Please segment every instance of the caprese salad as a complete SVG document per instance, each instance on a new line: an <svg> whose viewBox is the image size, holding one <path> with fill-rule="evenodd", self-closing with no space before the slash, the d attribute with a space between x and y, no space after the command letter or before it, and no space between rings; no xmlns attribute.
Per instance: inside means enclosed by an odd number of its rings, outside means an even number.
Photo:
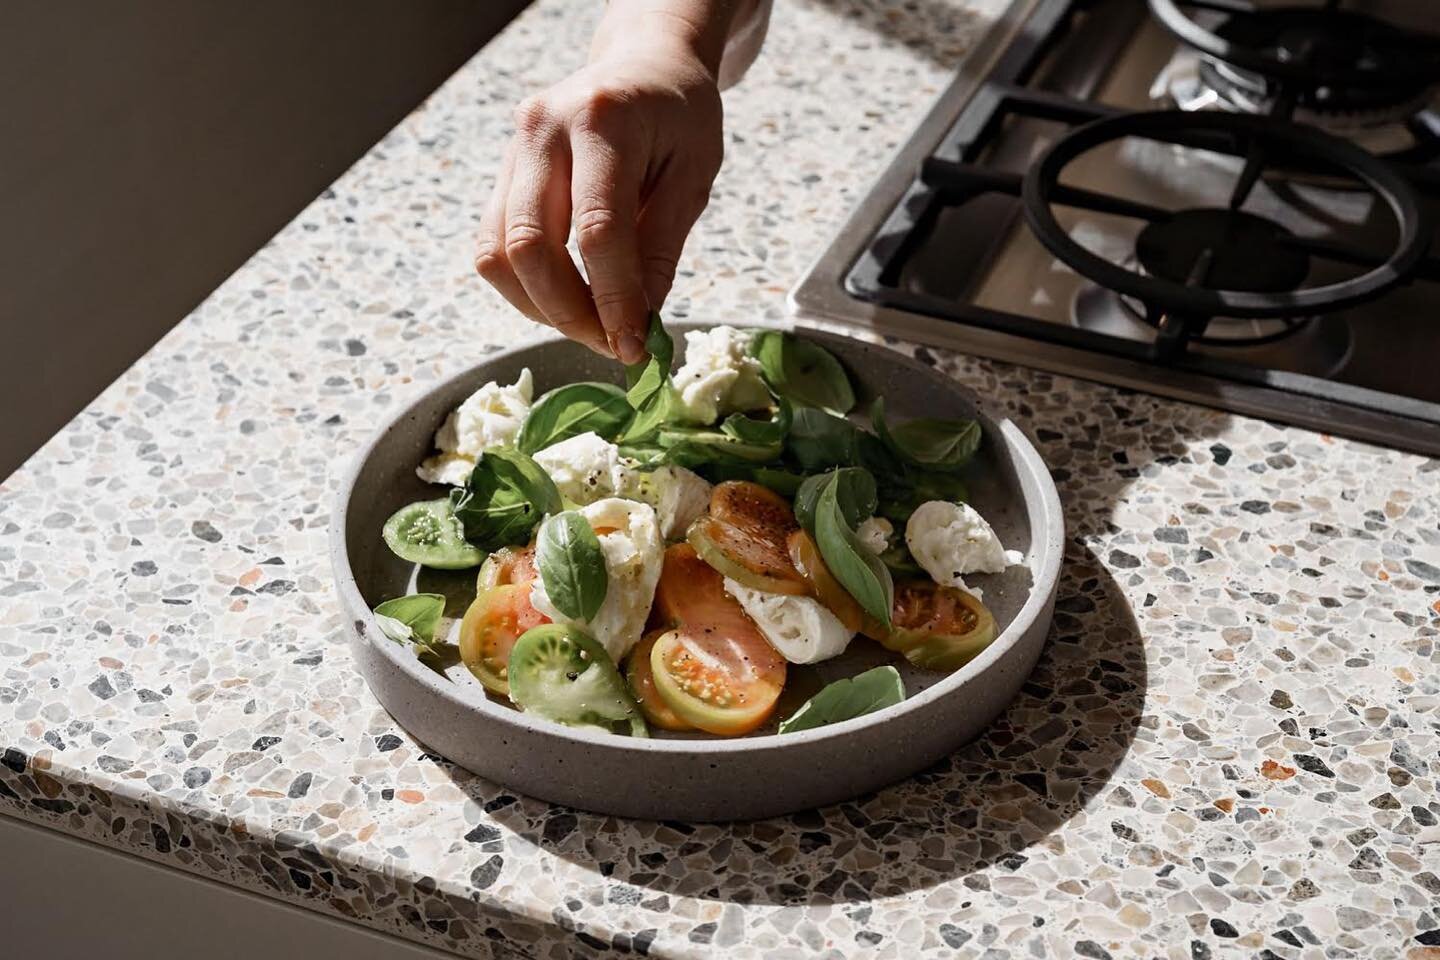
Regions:
<svg viewBox="0 0 1440 960"><path fill-rule="evenodd" d="M384 525L384 542L403 560L440 569L478 568L475 598L458 625L458 657L490 694L557 723L641 736L655 729L738 737L778 719L781 734L847 719L900 702L906 694L899 672L887 665L832 683L786 717L774 717L791 666L837 658L861 634L922 669L949 672L967 663L995 638L997 624L968 575L1000 572L1023 558L1003 547L990 526L967 502L963 475L983 440L975 421L931 418L892 422L877 397L860 423L852 382L838 359L821 345L788 332L720 326L686 333L686 362L672 373L673 343L655 314L651 319L647 359L626 369L626 387L594 382L570 383L536 397L528 369L511 385L487 383L449 415L435 436L436 453L417 467L421 479L450 488L446 494L399 509ZM428 658L441 654L443 595L416 593L385 602L374 611L384 633Z"/></svg>

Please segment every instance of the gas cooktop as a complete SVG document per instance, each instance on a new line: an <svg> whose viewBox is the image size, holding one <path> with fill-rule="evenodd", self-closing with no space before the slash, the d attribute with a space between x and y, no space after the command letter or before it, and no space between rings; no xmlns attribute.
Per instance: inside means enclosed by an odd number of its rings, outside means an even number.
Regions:
<svg viewBox="0 0 1440 960"><path fill-rule="evenodd" d="M1440 455L1440 260L1430 253L1440 204L1440 41L1440 7L1424 0L1343 5L1252 4L1237 0L1015 0L791 297L796 311L997 358Z"/></svg>

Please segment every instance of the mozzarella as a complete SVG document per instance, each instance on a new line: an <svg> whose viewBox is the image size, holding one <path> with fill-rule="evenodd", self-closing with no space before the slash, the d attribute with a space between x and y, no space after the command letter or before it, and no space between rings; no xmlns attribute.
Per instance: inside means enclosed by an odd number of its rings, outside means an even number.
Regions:
<svg viewBox="0 0 1440 960"><path fill-rule="evenodd" d="M622 494L650 504L656 509L661 535L667 540L681 539L692 522L707 511L712 491L711 484L690 470L680 466L664 465L651 472L632 471Z"/></svg>
<svg viewBox="0 0 1440 960"><path fill-rule="evenodd" d="M647 504L616 498L606 498L578 509L596 532L604 555L608 582L605 597L594 618L588 622L563 616L552 604L546 592L542 577L536 577L531 586L531 602L535 609L556 622L571 624L587 632L605 648L614 661L619 662L640 639L646 624L663 563L663 543L658 530L654 508Z"/></svg>
<svg viewBox="0 0 1440 960"><path fill-rule="evenodd" d="M417 469L417 474L427 482L464 486L484 450L512 444L530 410L533 394L533 377L527 367L513 385L501 386L495 381L487 382L450 414L436 433L434 442L439 454L426 459Z"/></svg>
<svg viewBox="0 0 1440 960"><path fill-rule="evenodd" d="M619 495L630 482L630 468L620 455L617 446L588 431L536 452L532 458L549 474L563 498L576 505L587 505L602 499Z"/></svg>
<svg viewBox="0 0 1440 960"><path fill-rule="evenodd" d="M834 613L812 597L776 594L752 589L726 577L724 584L725 591L736 599L770 644L787 660L793 663L813 663L832 658L844 652L853 636Z"/></svg>
<svg viewBox="0 0 1440 960"><path fill-rule="evenodd" d="M862 522L857 529L856 534L861 543L872 553L878 555L882 554L890 547L890 539L894 532L893 526L887 519L880 517L871 517Z"/></svg>
<svg viewBox="0 0 1440 960"><path fill-rule="evenodd" d="M690 331L685 334L686 344L685 362L673 377L684 418L695 423L712 424L724 414L769 407L770 395L762 377L760 363L749 354L751 334L730 326L721 325L702 331Z"/></svg>
<svg viewBox="0 0 1440 960"><path fill-rule="evenodd" d="M572 504L584 505L609 497L621 497L647 503L655 508L661 536L667 540L681 538L691 522L707 510L712 487L707 481L685 467L666 465L651 471L641 471L634 461L621 456L618 447L593 433L584 433L535 453L533 458L549 475L563 497Z"/></svg>
<svg viewBox="0 0 1440 960"><path fill-rule="evenodd" d="M963 575L969 573L1000 573L1010 565L1022 562L1020 552L1005 550L989 524L970 505L941 501L928 501L917 508L908 520L905 533L907 546L915 560L938 583L962 588L979 597L981 592L964 584Z"/></svg>

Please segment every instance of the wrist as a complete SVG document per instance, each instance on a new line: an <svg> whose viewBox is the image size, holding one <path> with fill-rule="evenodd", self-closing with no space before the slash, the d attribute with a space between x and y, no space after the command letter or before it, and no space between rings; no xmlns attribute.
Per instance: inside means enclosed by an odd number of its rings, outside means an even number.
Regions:
<svg viewBox="0 0 1440 960"><path fill-rule="evenodd" d="M713 82L718 78L726 44L738 14L751 7L755 0L611 0L592 44L590 62L617 56L668 57L698 65Z"/></svg>

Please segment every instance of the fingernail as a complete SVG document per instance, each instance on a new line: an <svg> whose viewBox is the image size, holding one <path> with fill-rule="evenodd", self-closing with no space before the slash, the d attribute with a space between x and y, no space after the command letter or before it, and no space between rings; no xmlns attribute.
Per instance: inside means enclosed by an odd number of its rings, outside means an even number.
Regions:
<svg viewBox="0 0 1440 960"><path fill-rule="evenodd" d="M635 363L645 358L646 354L644 343L639 337L632 333L627 332L619 335L614 344L615 351L621 360L627 364Z"/></svg>

